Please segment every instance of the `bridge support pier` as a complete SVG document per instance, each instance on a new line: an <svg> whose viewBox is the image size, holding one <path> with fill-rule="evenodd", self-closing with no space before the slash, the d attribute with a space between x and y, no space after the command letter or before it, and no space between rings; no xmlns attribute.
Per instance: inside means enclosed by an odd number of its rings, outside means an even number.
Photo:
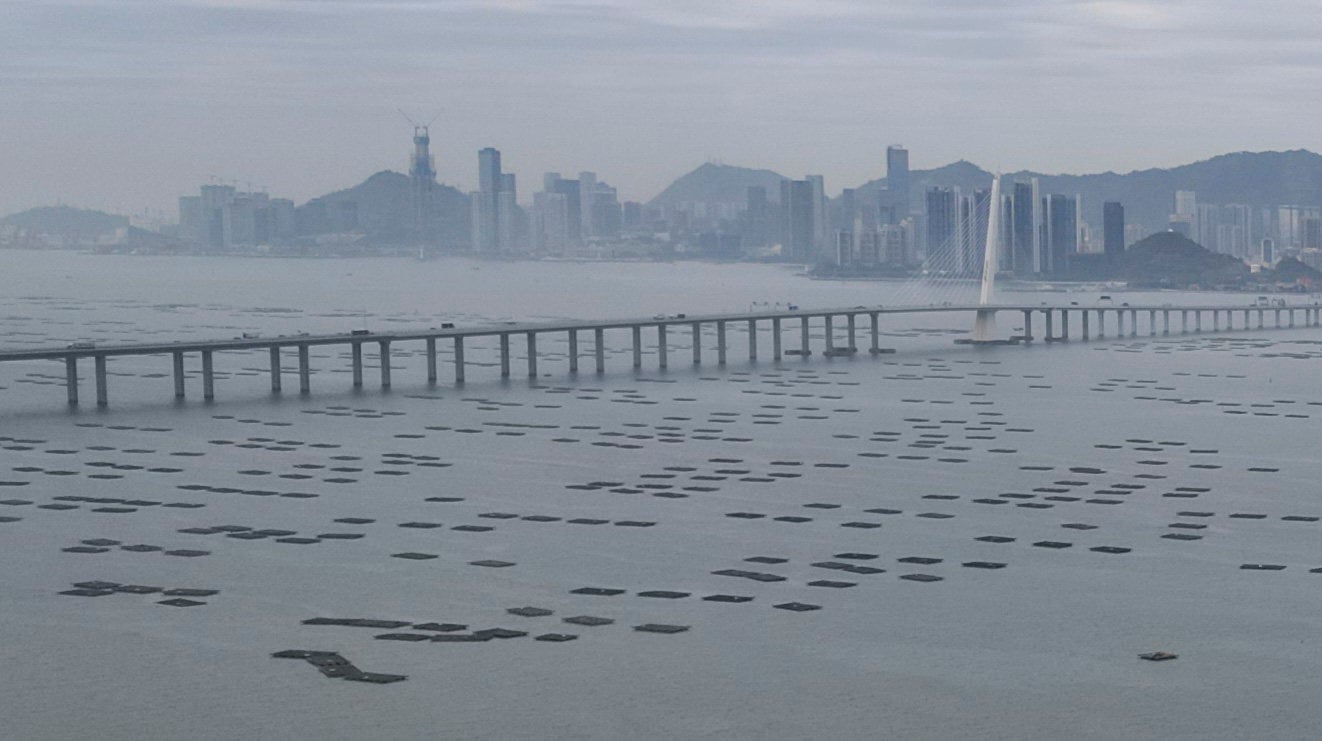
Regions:
<svg viewBox="0 0 1322 741"><path fill-rule="evenodd" d="M579 369L578 332L575 328L568 331L568 343L569 369L571 374L577 374Z"/></svg>
<svg viewBox="0 0 1322 741"><path fill-rule="evenodd" d="M604 328L594 328L594 335L595 370L597 374L603 374L605 370Z"/></svg>
<svg viewBox="0 0 1322 741"><path fill-rule="evenodd" d="M772 318L773 360L779 362L782 358L782 339L781 318Z"/></svg>
<svg viewBox="0 0 1322 741"><path fill-rule="evenodd" d="M69 356L65 358L66 372L66 382L67 398L69 406L77 406L79 402L79 396L77 366L77 358L73 356Z"/></svg>
<svg viewBox="0 0 1322 741"><path fill-rule="evenodd" d="M1213 316L1213 332L1217 332L1221 330L1220 323L1220 316L1221 312L1218 310L1213 310L1212 314Z"/></svg>
<svg viewBox="0 0 1322 741"><path fill-rule="evenodd" d="M1131 310L1130 314L1131 322L1131 328L1130 337L1138 337L1138 315L1137 310Z"/></svg>
<svg viewBox="0 0 1322 741"><path fill-rule="evenodd" d="M1202 329L1202 310L1195 310L1194 313L1195 324L1194 333L1201 333Z"/></svg>
<svg viewBox="0 0 1322 741"><path fill-rule="evenodd" d="M1087 342L1090 340L1089 331L1089 313L1087 309L1080 311L1081 325L1081 334L1083 342Z"/></svg>
<svg viewBox="0 0 1322 741"><path fill-rule="evenodd" d="M631 328L632 332L633 368L639 370L642 366L642 349L641 326L636 325Z"/></svg>
<svg viewBox="0 0 1322 741"><path fill-rule="evenodd" d="M833 317L829 315L824 316L825 336L825 350L828 355L834 350L834 340Z"/></svg>
<svg viewBox="0 0 1322 741"><path fill-rule="evenodd" d="M501 378L505 379L509 378L510 374L511 359L510 354L510 339L508 333L502 333L499 340L500 350L500 358Z"/></svg>
<svg viewBox="0 0 1322 741"><path fill-rule="evenodd" d="M438 379L436 338L428 337L425 342L427 359L427 383L434 385Z"/></svg>
<svg viewBox="0 0 1322 741"><path fill-rule="evenodd" d="M1163 335L1170 335L1170 314L1169 310L1163 310Z"/></svg>
<svg viewBox="0 0 1322 741"><path fill-rule="evenodd" d="M363 387L363 357L362 344L359 342L353 342L351 348L352 383L354 389Z"/></svg>
<svg viewBox="0 0 1322 741"><path fill-rule="evenodd" d="M464 338L461 336L454 336L453 343L454 380L456 384L463 384L465 380Z"/></svg>
<svg viewBox="0 0 1322 741"><path fill-rule="evenodd" d="M537 360L536 333L531 331L526 333L527 369L529 378L537 378Z"/></svg>
<svg viewBox="0 0 1322 741"><path fill-rule="evenodd" d="M1064 342L1069 342L1069 316L1068 309L1061 309L1061 329L1060 340Z"/></svg>
<svg viewBox="0 0 1322 741"><path fill-rule="evenodd" d="M1053 311L1049 309L1043 311L1044 317L1044 341L1048 343L1054 342L1056 338L1053 333Z"/></svg>
<svg viewBox="0 0 1322 741"><path fill-rule="evenodd" d="M757 329L756 320L750 319L748 322L748 344L749 358L750 362L756 362L758 359L757 334Z"/></svg>
<svg viewBox="0 0 1322 741"><path fill-rule="evenodd" d="M1097 337L1099 340L1105 338L1105 311L1100 309L1096 311L1098 326Z"/></svg>
<svg viewBox="0 0 1322 741"><path fill-rule="evenodd" d="M1264 310L1260 309L1257 312L1257 328L1260 329L1264 328L1265 313ZM1246 323L1246 330L1247 328L1247 321Z"/></svg>
<svg viewBox="0 0 1322 741"><path fill-rule="evenodd" d="M725 366L727 359L727 352L726 321L718 320L716 324L717 330L717 355L718 365Z"/></svg>
<svg viewBox="0 0 1322 741"><path fill-rule="evenodd" d="M805 358L811 355L810 345L809 324L809 317L803 316L801 319L801 356Z"/></svg>
<svg viewBox="0 0 1322 741"><path fill-rule="evenodd" d="M879 315L876 311L869 314L870 322L870 354L875 355L879 354L880 350L879 343Z"/></svg>
<svg viewBox="0 0 1322 741"><path fill-rule="evenodd" d="M209 350L201 351L203 383L203 397L204 401L210 401L214 400L214 386L213 353Z"/></svg>
<svg viewBox="0 0 1322 741"><path fill-rule="evenodd" d="M666 369L668 365L667 330L667 326L662 323L657 326L658 340L658 356L659 368Z"/></svg>
<svg viewBox="0 0 1322 741"><path fill-rule="evenodd" d="M108 406L108 381L106 356L97 354L94 358L94 367L97 402L97 407L104 407Z"/></svg>
<svg viewBox="0 0 1322 741"><path fill-rule="evenodd" d="M1023 313L1024 327L1023 329L1024 333L1023 340L1025 344L1033 342L1032 323L1032 310L1025 310Z"/></svg>
<svg viewBox="0 0 1322 741"><path fill-rule="evenodd" d="M270 373L271 389L273 393L280 393L282 388L281 352L279 346L274 346L269 349L270 361Z"/></svg>
<svg viewBox="0 0 1322 741"><path fill-rule="evenodd" d="M172 356L174 391L174 395L176 399L182 399L186 397L185 379L184 356L182 352L173 352Z"/></svg>
<svg viewBox="0 0 1322 741"><path fill-rule="evenodd" d="M310 393L310 369L309 346L301 343L298 347L299 375L300 381L300 394L306 395Z"/></svg>
<svg viewBox="0 0 1322 741"><path fill-rule="evenodd" d="M848 349L852 352L856 352L856 316L853 314L847 314Z"/></svg>
<svg viewBox="0 0 1322 741"><path fill-rule="evenodd" d="M379 348L380 374L381 385L382 389L389 389L391 386L391 363L390 342L383 340L378 342Z"/></svg>
<svg viewBox="0 0 1322 741"><path fill-rule="evenodd" d="M701 323L695 322L691 324L692 344L692 359L693 365L697 366L701 364L702 358L702 348Z"/></svg>
<svg viewBox="0 0 1322 741"><path fill-rule="evenodd" d="M1117 320L1117 337L1123 339L1125 335L1125 316L1123 310L1116 310Z"/></svg>

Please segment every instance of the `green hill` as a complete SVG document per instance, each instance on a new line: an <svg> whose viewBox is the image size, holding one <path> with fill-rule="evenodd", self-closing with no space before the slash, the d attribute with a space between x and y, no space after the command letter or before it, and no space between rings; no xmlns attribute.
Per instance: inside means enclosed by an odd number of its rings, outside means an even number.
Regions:
<svg viewBox="0 0 1322 741"><path fill-rule="evenodd" d="M94 210L80 209L64 206L34 208L0 219L0 225L15 227L28 233L55 236L70 241L90 241L129 227L129 218Z"/></svg>
<svg viewBox="0 0 1322 741"><path fill-rule="evenodd" d="M671 206L688 202L722 202L742 205L746 203L748 186L760 186L766 188L769 200L779 201L780 181L790 179L773 171L762 169L754 169L710 163L706 163L679 178L649 202L650 206Z"/></svg>

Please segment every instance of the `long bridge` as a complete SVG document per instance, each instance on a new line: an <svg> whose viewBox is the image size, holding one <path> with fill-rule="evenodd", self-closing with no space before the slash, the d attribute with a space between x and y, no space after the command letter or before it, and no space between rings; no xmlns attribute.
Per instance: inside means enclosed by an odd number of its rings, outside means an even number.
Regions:
<svg viewBox="0 0 1322 741"><path fill-rule="evenodd" d="M680 314L639 319L595 320L543 323L506 323L457 328L448 326L417 331L374 333L361 330L341 334L256 336L200 341L104 345L77 343L57 348L0 350L0 362L64 361L67 397L70 406L79 405L79 361L89 359L93 362L97 405L104 408L109 402L107 363L109 357L170 355L173 360L174 398L185 399L185 355L200 354L203 398L209 402L215 395L214 353L224 351L269 350L271 390L282 391L282 349L297 349L300 394L311 393L310 347L346 346L351 350L353 387L363 386L363 345L375 343L380 351L380 387L391 387L391 347L397 343L424 342L428 383L438 382L438 342L452 342L453 380L458 385L465 381L465 342L475 338L498 338L501 378L511 377L511 338L521 337L526 347L527 374L538 376L538 337L560 334L568 337L569 373L578 373L581 358L592 357L598 374L606 372L606 331L627 331L631 333L633 369L643 368L643 332L654 333L659 368L669 365L668 332L686 328L692 333L692 363L699 366L703 361L702 328L713 325L716 331L716 361L723 366L727 360L727 326L746 324L749 360L759 360L759 331L770 332L771 359L811 355L810 326L817 319L825 334L823 353L829 356L851 355L859 351L856 342L862 318L866 317L871 355L891 352L880 347L880 324L884 316L955 313L986 317L1001 313L1023 313L1023 333L1002 339L975 338L956 342L987 344L1034 343L1033 316L1042 315L1044 342L1069 342L1072 316L1083 341L1106 338L1107 316L1114 316L1114 337L1140 337L1140 324L1147 336L1235 329L1236 315L1243 316L1239 329L1261 328L1322 327L1322 303L1291 305L1279 301L1274 305L1233 306L1219 305L1134 305L1060 306L1005 304L902 306L857 306L846 308L772 311L691 316ZM793 339L794 324L798 324L798 346L786 349L783 342L787 322ZM592 334L591 353L579 353L580 333ZM1172 315L1178 317L1178 327L1172 330ZM844 345L835 344L842 329ZM1095 333L1089 325L1095 316Z"/></svg>

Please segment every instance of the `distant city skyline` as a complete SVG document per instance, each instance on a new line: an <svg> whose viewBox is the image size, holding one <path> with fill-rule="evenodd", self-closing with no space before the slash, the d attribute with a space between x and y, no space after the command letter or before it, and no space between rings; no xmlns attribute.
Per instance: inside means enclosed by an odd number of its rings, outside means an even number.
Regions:
<svg viewBox="0 0 1322 741"><path fill-rule="evenodd" d="M820 173L832 195L884 173L886 145L902 141L914 154L914 170L966 159L992 170L1084 173L1177 165L1232 151L1322 147L1311 92L1322 66L1313 49L1317 30L1310 4L1297 0L1275 3L1270 13L1230 0L1057 2L1022 0L994 5L966 0L763 2L464 0L443 3L283 2L276 0L87 3L80 0L7 0L0 42L7 58L1 76L0 213L56 202L133 213L145 207L170 211L175 196L214 175L303 201L385 169L408 172L407 125L396 108L430 120L438 178L465 191L478 189L471 154L488 145L502 150L510 170L534 179L544 172L594 171L609 176L626 199L644 201L699 162L713 160L789 173Z"/></svg>

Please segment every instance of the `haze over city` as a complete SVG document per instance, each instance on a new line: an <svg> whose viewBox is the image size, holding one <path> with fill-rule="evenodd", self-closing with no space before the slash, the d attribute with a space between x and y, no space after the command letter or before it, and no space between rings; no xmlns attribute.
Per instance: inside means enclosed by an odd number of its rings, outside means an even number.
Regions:
<svg viewBox="0 0 1322 741"><path fill-rule="evenodd" d="M1310 2L1274 2L1269 12L1237 2L926 2L546 2L116 2L10 2L0 32L0 126L1 214L58 202L125 213L173 210L175 198L211 176L263 185L298 201L357 182L375 171L406 168L398 107L420 120L431 119L439 180L466 191L477 187L471 154L484 146L497 146L526 178L546 171L607 172L625 199L645 201L703 160L824 175L831 194L882 175L884 146L902 141L914 152L916 169L967 159L987 169L1080 173L1176 165L1238 150L1317 148L1318 15Z"/></svg>
<svg viewBox="0 0 1322 741"><path fill-rule="evenodd" d="M1322 500L1322 396L1312 362L1322 363L1322 51L1317 1L1006 0L0 0L0 626L8 678L0 697L0 737L36 741L177 739L731 739L1289 740L1322 737Z"/></svg>

